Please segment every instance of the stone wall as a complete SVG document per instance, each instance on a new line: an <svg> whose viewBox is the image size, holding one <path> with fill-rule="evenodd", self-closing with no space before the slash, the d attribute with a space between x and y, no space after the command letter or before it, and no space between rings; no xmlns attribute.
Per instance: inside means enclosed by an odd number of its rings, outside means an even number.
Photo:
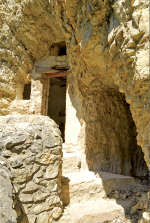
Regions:
<svg viewBox="0 0 150 223"><path fill-rule="evenodd" d="M34 63L34 67L31 73L31 78L29 82L30 84L31 82L31 92L30 99L28 100L23 100L24 84L19 81L16 86L16 93L15 100L9 100L9 104L7 101L4 96L4 95L1 97L3 102L1 106L2 109L0 113L2 115L8 115L6 114L15 115L19 114L24 115L34 114L37 115L48 115L48 108L49 94L50 82L50 78L45 75L44 73L39 73L35 70L39 68L44 70L46 68L59 67L63 66L69 68L69 63L68 59L66 55L62 56L47 56L45 57L41 60L37 61ZM7 104L7 106L4 105L5 101Z"/></svg>
<svg viewBox="0 0 150 223"><path fill-rule="evenodd" d="M8 106L7 109L8 114L13 115L33 115L31 114L40 115L47 115L48 106L49 86L49 78L42 74L34 74L34 71L31 80L31 93L30 98L29 100L25 100L23 99L23 95L24 85L22 85L20 86L19 82L16 91L16 99L11 101ZM20 97L17 96L20 95Z"/></svg>
<svg viewBox="0 0 150 223"><path fill-rule="evenodd" d="M34 115L36 116L9 116L1 117L0 130L0 159L1 165L5 166L4 168L8 170L13 188L13 207L17 214L17 222L33 223L36 222L53 222L61 216L62 211L62 207L60 199L61 186L62 156L62 140L60 136L60 132L56 124L52 120L47 117ZM3 190L3 193L8 194L10 199L8 207L12 204L11 195L11 189L8 175L3 183L7 180L9 185L4 189L1 184L0 190ZM9 215L3 207L3 214L13 222L15 217L14 212L10 209ZM5 205L7 205L8 197L5 201ZM3 219L1 215L0 219Z"/></svg>

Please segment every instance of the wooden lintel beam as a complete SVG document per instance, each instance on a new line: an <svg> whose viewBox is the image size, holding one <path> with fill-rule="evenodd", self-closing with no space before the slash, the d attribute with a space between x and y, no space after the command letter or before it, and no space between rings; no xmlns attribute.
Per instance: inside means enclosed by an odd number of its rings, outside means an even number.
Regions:
<svg viewBox="0 0 150 223"><path fill-rule="evenodd" d="M47 74L52 73L57 73L64 72L68 70L67 68L62 66L60 67L61 66L57 66L52 68L44 67L35 67L35 73L46 73L44 74L49 73Z"/></svg>
<svg viewBox="0 0 150 223"><path fill-rule="evenodd" d="M67 75L67 71L63 72L55 73L45 73L46 76L52 78L66 76Z"/></svg>
<svg viewBox="0 0 150 223"><path fill-rule="evenodd" d="M36 67L35 69L35 73L53 73L60 72L60 70L58 70L50 68L44 67Z"/></svg>

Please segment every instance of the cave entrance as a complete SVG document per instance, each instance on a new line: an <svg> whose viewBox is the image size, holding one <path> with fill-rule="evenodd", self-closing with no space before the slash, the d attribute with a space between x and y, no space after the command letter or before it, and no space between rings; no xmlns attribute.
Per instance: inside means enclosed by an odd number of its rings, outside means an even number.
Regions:
<svg viewBox="0 0 150 223"><path fill-rule="evenodd" d="M23 96L23 100L30 100L31 90L31 83L27 84L25 84L24 87Z"/></svg>
<svg viewBox="0 0 150 223"><path fill-rule="evenodd" d="M45 58L45 61L40 62L36 64L35 71L36 74L42 74L41 78L44 84L43 83L42 102L42 114L48 116L55 121L58 125L62 134L63 142L65 139L65 121L66 99L66 86L68 70L70 69L69 62L67 58L66 49L66 44L63 40L63 42L53 44L50 49L50 56Z"/></svg>
<svg viewBox="0 0 150 223"><path fill-rule="evenodd" d="M85 151L86 155L86 160L89 170L94 171L103 171L118 174L136 177L146 177L148 174L148 170L141 147L137 145L137 129L130 110L130 105L126 102L124 94L113 90L114 89L109 89L109 91L93 92L87 91L86 96L86 100L83 106L85 110L86 124L86 137L85 141L86 147Z"/></svg>
<svg viewBox="0 0 150 223"><path fill-rule="evenodd" d="M62 134L63 141L65 141L65 119L66 113L65 115L66 105L66 76L62 76L64 77L60 77L50 78L49 96L48 107L48 116L56 122L59 126L59 128Z"/></svg>
<svg viewBox="0 0 150 223"><path fill-rule="evenodd" d="M66 49L66 45L65 41L58 43L54 43L51 48L51 55L56 56L60 56L67 55Z"/></svg>
<svg viewBox="0 0 150 223"><path fill-rule="evenodd" d="M48 105L48 113L47 111L48 116L56 122L59 126L60 132L61 130L63 142L65 141L65 119L66 113L65 115L66 107L66 92L67 72L69 68L70 68L65 61L65 57L63 63L61 59L61 63L52 67L51 67L50 71L47 71L46 76L49 77L50 77L49 96ZM58 57L66 55L66 43L64 42L60 42L62 43L57 43L52 45L51 52L52 55Z"/></svg>

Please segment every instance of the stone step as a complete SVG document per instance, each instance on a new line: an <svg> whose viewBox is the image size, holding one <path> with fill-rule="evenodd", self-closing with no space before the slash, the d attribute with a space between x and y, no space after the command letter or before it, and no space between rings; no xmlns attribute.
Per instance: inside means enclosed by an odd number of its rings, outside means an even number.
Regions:
<svg viewBox="0 0 150 223"><path fill-rule="evenodd" d="M63 152L63 160L62 171L63 173L78 172L80 171L81 164L81 160L79 155L76 153L68 153L64 150L62 150Z"/></svg>
<svg viewBox="0 0 150 223"><path fill-rule="evenodd" d="M105 197L105 192L103 188L102 182L100 178L96 178L93 173L92 175L91 173L87 175L82 173L81 175L81 173L74 174L76 173L72 173L72 176L64 177L62 177L62 200L64 205L71 203L81 202L83 200L87 200L91 199L96 196L97 197L101 197L99 198ZM77 176L77 174L80 175L81 178L76 178Z"/></svg>
<svg viewBox="0 0 150 223"><path fill-rule="evenodd" d="M101 171L97 171L96 174L97 176L98 174L101 179L103 183L104 190L105 190L107 196L112 190L130 190L135 188L136 185L137 187L138 180L133 177L116 174L114 174L107 172Z"/></svg>
<svg viewBox="0 0 150 223"><path fill-rule="evenodd" d="M64 205L80 202L82 202L82 200L91 200L94 198L103 198L107 196L113 190L129 190L133 188L134 188L135 184L136 183L134 178L121 175L113 174L105 172L99 171L95 176L95 173L91 171L79 171L81 172L66 173L65 176L62 176L62 200Z"/></svg>
<svg viewBox="0 0 150 223"><path fill-rule="evenodd" d="M124 209L119 205L114 202L116 201L111 201L107 199L98 199L96 200L92 200L84 202L72 204L67 206L64 211L64 213L62 217L59 221L59 223L106 223L106 222L109 223L115 222L116 223L130 223L131 221L126 219L124 213Z"/></svg>

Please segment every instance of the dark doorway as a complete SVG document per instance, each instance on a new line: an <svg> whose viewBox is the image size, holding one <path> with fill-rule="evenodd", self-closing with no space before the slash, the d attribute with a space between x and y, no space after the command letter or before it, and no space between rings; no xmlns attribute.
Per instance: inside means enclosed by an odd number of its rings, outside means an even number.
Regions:
<svg viewBox="0 0 150 223"><path fill-rule="evenodd" d="M24 85L23 99L24 100L30 100L31 90L31 83L27 84Z"/></svg>
<svg viewBox="0 0 150 223"><path fill-rule="evenodd" d="M49 95L48 110L48 116L56 122L59 126L60 130L62 134L63 142L65 139L65 117L66 99L66 77L58 77L56 78L51 78L50 81Z"/></svg>
<svg viewBox="0 0 150 223"><path fill-rule="evenodd" d="M55 43L52 45L52 49L56 47L57 47L57 51L58 55L56 56L60 56L67 55L66 46L66 45L65 41L59 43Z"/></svg>
<svg viewBox="0 0 150 223"><path fill-rule="evenodd" d="M66 46L65 46L61 48L60 47L60 51L59 56L67 55L66 50Z"/></svg>

